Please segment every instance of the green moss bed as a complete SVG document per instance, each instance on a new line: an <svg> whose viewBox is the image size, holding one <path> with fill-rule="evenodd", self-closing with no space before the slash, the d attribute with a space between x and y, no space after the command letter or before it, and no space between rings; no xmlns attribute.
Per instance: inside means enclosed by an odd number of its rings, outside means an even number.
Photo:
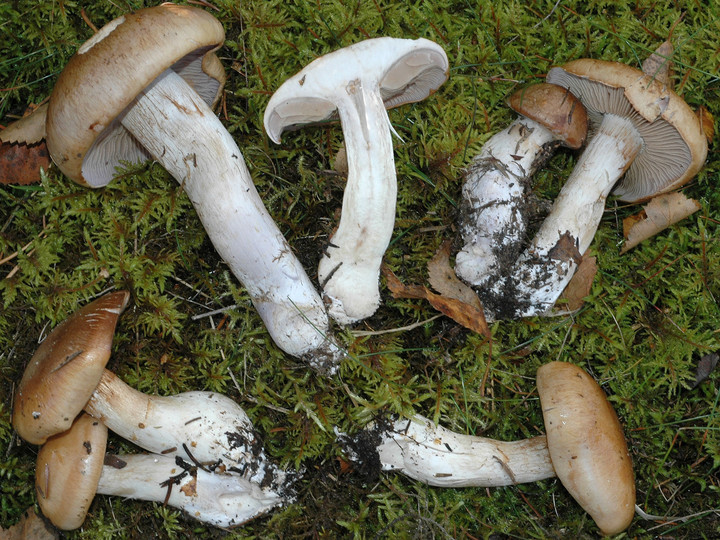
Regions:
<svg viewBox="0 0 720 540"><path fill-rule="evenodd" d="M583 309L571 316L493 323L491 341L461 327L420 300L394 299L381 281L382 306L373 317L337 335L350 354L335 377L324 378L279 350L271 341L246 292L215 253L183 191L161 166L149 163L125 168L107 188L93 191L73 184L51 166L38 185L0 187L0 259L19 253L0 265L0 527L12 526L36 500L33 485L36 448L17 438L11 426L12 394L42 335L80 306L107 289L129 289L132 303L120 320L109 367L135 389L166 395L187 390L217 390L239 401L253 420L270 455L285 467L304 469L296 502L231 531L205 526L163 505L98 496L83 526L67 538L593 538L599 530L556 479L504 488L438 489L395 474L365 475L346 467L332 428L355 433L380 411L424 415L455 431L511 441L544 432L534 379L537 367L553 359L579 364L599 381L623 423L634 464L639 508L656 519L636 517L625 536L635 538L717 538L720 533L720 375L714 372L696 386L697 363L720 347L720 294L720 164L713 141L706 165L683 191L703 205L700 211L621 256L622 219L640 208L610 199L592 247L599 270ZM429 38L444 46L450 61L450 79L428 100L391 111L399 186L396 228L384 262L406 283L427 284L427 263L445 239L454 239L463 170L488 138L513 120L505 101L515 89L542 79L549 67L582 57L621 61L636 67L668 36L675 47L672 78L676 89L693 108L703 106L720 119L720 7L715 1L486 1L282 0L214 0L205 8L222 21L228 39L219 53L229 76L219 116L242 150L262 198L314 280L318 259L339 215L345 179L330 171L343 137L338 123L288 133L280 146L268 141L261 119L270 95L285 79L318 56L369 37ZM99 27L115 17L147 5L136 0L52 1L11 0L0 3L0 122L6 124L48 96L66 60L93 32L81 15ZM551 201L570 172L578 155L561 151L534 179L537 194ZM108 444L111 451L140 451L129 443L113 436ZM235 305L214 317L192 317Z"/></svg>

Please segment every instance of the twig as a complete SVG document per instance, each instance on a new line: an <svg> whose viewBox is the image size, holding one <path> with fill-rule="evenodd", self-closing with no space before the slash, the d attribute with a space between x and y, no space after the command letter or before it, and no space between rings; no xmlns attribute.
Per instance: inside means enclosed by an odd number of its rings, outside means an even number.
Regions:
<svg viewBox="0 0 720 540"><path fill-rule="evenodd" d="M407 326L384 330L372 331L352 331L351 334L356 337L361 337L368 336L379 335L396 332L406 331L414 329L434 320L444 315L438 314L426 320L417 322Z"/></svg>
<svg viewBox="0 0 720 540"><path fill-rule="evenodd" d="M198 320L204 318L209 317L226 312L226 311L234 309L238 307L235 303L232 305L228 306L214 310L201 314L195 315L191 317L191 320Z"/></svg>

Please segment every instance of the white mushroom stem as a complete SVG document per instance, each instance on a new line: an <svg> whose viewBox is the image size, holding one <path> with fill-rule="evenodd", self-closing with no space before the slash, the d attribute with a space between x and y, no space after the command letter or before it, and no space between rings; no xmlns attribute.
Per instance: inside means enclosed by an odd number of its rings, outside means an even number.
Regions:
<svg viewBox="0 0 720 540"><path fill-rule="evenodd" d="M341 324L349 324L373 315L380 302L378 285L380 267L384 253L391 239L394 223L397 185L389 118L376 83L370 87L359 78L346 86L344 91L337 95L337 107L344 135L348 166L348 178L343 199L341 219L319 264L318 275L319 281L330 303L328 310L331 316Z"/></svg>
<svg viewBox="0 0 720 540"><path fill-rule="evenodd" d="M484 145L479 155L475 157L465 176L462 192L463 216L459 227L464 245L456 256L455 270L458 276L473 285L482 288L501 275L502 265L516 260L527 226L527 200L530 177L552 153L557 136L539 123L524 117L519 117L505 129L491 137Z"/></svg>
<svg viewBox="0 0 720 540"><path fill-rule="evenodd" d="M605 114L600 124L554 203L552 209L530 245L519 258L509 278L504 281L499 281L493 289L494 293L506 298L514 298L519 310L511 314L503 314L513 318L527 316L548 314L574 274L582 254L587 250L599 225L604 210L606 198L617 181L625 172L643 145L642 139L630 120L613 114Z"/></svg>
<svg viewBox="0 0 720 540"><path fill-rule="evenodd" d="M287 501L272 493L267 492L245 478L235 475L211 473L195 467L185 469L177 464L175 459L167 456L143 455L131 455L113 456L106 456L106 462L114 463L103 467L97 490L98 494L158 502L183 510L196 519L220 527L238 526Z"/></svg>
<svg viewBox="0 0 720 540"><path fill-rule="evenodd" d="M417 415L412 420L400 419L381 432L381 440L377 450L383 470L394 470L433 486L448 487L497 487L537 481L555 476L548 450L545 435L513 442L506 442L480 437L456 433L437 425L427 418Z"/></svg>
<svg viewBox="0 0 720 540"><path fill-rule="evenodd" d="M268 461L262 445L247 414L236 402L222 394L198 391L164 397L147 395L130 387L107 369L85 409L90 415L101 420L111 431L151 452L168 456L178 456L187 461L214 469L235 472L251 481L278 491L283 491L289 482L286 473Z"/></svg>
<svg viewBox="0 0 720 540"><path fill-rule="evenodd" d="M322 300L260 199L240 151L231 136L206 104L179 75L168 69L137 97L135 103L122 116L121 123L182 186L192 202L216 250L243 284L264 321L273 339L285 352L298 357L306 355L315 367L332 369L339 356L337 348L327 341L328 319Z"/></svg>

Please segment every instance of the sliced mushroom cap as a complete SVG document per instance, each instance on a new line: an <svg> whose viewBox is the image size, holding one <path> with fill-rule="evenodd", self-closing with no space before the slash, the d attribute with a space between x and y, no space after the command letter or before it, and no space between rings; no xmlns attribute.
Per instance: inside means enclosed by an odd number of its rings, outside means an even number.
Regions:
<svg viewBox="0 0 720 540"><path fill-rule="evenodd" d="M441 86L448 77L448 58L438 45L429 40L422 38L415 40L382 37L362 41L316 59L284 83L273 96L267 106L264 120L267 133L274 142L279 143L283 131L298 125L329 120L336 116L337 103L333 96L333 92L342 92L355 81L366 79L376 81L385 107L389 109L407 103L421 101Z"/></svg>
<svg viewBox="0 0 720 540"><path fill-rule="evenodd" d="M586 111L581 102L567 89L557 85L545 83L540 83L518 90L508 99L508 105L516 112L539 123L550 131L567 146L574 149L580 148L584 144L587 133L588 120Z"/></svg>
<svg viewBox="0 0 720 540"><path fill-rule="evenodd" d="M96 492L103 468L107 438L107 429L102 422L83 413L72 425L71 429L50 438L40 449L38 453L36 472L36 488L38 503L44 514L54 525L63 530L72 530L81 526Z"/></svg>
<svg viewBox="0 0 720 540"><path fill-rule="evenodd" d="M13 413L13 424L20 437L33 444L43 444L49 436L68 430L78 413L82 410L98 384L111 354L111 347L116 324L129 299L129 292L120 291L107 294L86 305L56 327L40 346L30 361L19 384L15 397Z"/></svg>
<svg viewBox="0 0 720 540"><path fill-rule="evenodd" d="M658 80L622 63L590 59L581 59L549 70L546 81L567 88L580 99L587 109L591 125L597 125L606 112L629 118L643 140L642 148L613 192L622 200L634 202L646 199L656 194L673 190L684 184L697 173L703 164L707 155L707 142L695 114L682 98Z"/></svg>
<svg viewBox="0 0 720 540"><path fill-rule="evenodd" d="M554 469L565 488L590 515L604 534L617 534L628 527L634 516L635 488L632 464L621 424L602 390L591 376L575 365L563 362L551 362L539 368L537 374L537 385L545 424L548 448Z"/></svg>
<svg viewBox="0 0 720 540"><path fill-rule="evenodd" d="M167 3L123 16L106 25L78 49L59 77L50 99L47 122L47 143L50 155L62 172L76 182L93 187L101 187L109 183L121 161L138 162L149 159L149 154L120 123L119 118L132 101L165 70L169 68L181 75L208 104L216 103L225 81L224 69L214 52L224 40L224 29L217 19L201 9ZM113 51L123 51L124 62L105 62ZM87 54L93 48L100 54Z"/></svg>

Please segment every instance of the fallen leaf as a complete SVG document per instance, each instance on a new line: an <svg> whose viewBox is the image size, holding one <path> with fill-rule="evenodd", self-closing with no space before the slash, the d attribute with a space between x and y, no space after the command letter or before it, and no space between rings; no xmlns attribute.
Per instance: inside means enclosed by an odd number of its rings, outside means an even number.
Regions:
<svg viewBox="0 0 720 540"><path fill-rule="evenodd" d="M695 113L698 118L701 127L706 137L708 144L711 144L714 138L715 131L714 124L714 118L707 108L703 106L699 106Z"/></svg>
<svg viewBox="0 0 720 540"><path fill-rule="evenodd" d="M40 182L40 170L48 168L51 162L44 139L45 135L45 123L47 104L32 109L30 113L8 126L0 132L0 184L18 184L25 185Z"/></svg>
<svg viewBox="0 0 720 540"><path fill-rule="evenodd" d="M457 277L450 264L450 251L451 243L449 240L444 242L430 261L427 266L428 270L428 279L430 284L437 292L446 297L453 298L482 310L482 305L477 295L474 290L459 279Z"/></svg>
<svg viewBox="0 0 720 540"><path fill-rule="evenodd" d="M197 496L197 480L194 476L189 482L180 488L180 491L189 497L193 497Z"/></svg>
<svg viewBox="0 0 720 540"><path fill-rule="evenodd" d="M641 212L623 220L623 231L626 241L620 252L623 253L659 232L699 210L700 204L693 199L689 199L679 192L673 192L655 197L645 206Z"/></svg>
<svg viewBox="0 0 720 540"><path fill-rule="evenodd" d="M13 526L7 529L0 528L0 539L5 540L53 540L59 538L59 533L32 509L28 509L20 521Z"/></svg>
<svg viewBox="0 0 720 540"><path fill-rule="evenodd" d="M480 310L474 306L455 299L436 294L423 286L415 285L404 285L391 270L383 265L382 271L388 287L395 298L410 298L427 300L435 309L448 316L463 326L488 338L492 337L481 306Z"/></svg>
<svg viewBox="0 0 720 540"><path fill-rule="evenodd" d="M584 303L584 298L589 295L594 278L597 272L596 257L589 257L585 255L582 260L573 276L563 292L562 297L565 301L564 308L570 311L577 311Z"/></svg>
<svg viewBox="0 0 720 540"><path fill-rule="evenodd" d="M703 356L698 363L698 366L696 370L696 377L695 382L690 388L693 389L706 380L715 368L720 358L717 353L710 353Z"/></svg>
<svg viewBox="0 0 720 540"><path fill-rule="evenodd" d="M670 80L672 60L671 59L674 49L669 40L666 40L642 63L642 72L665 85L669 85Z"/></svg>
<svg viewBox="0 0 720 540"><path fill-rule="evenodd" d="M553 260L558 260L564 262L572 260L579 265L582 260L582 256L577 247L577 239L568 230L562 234L556 244L548 252L548 257Z"/></svg>
<svg viewBox="0 0 720 540"><path fill-rule="evenodd" d="M45 141L30 145L17 143L0 143L0 184L16 184L25 185L39 182L41 178L40 169L47 170L51 162L45 143Z"/></svg>

